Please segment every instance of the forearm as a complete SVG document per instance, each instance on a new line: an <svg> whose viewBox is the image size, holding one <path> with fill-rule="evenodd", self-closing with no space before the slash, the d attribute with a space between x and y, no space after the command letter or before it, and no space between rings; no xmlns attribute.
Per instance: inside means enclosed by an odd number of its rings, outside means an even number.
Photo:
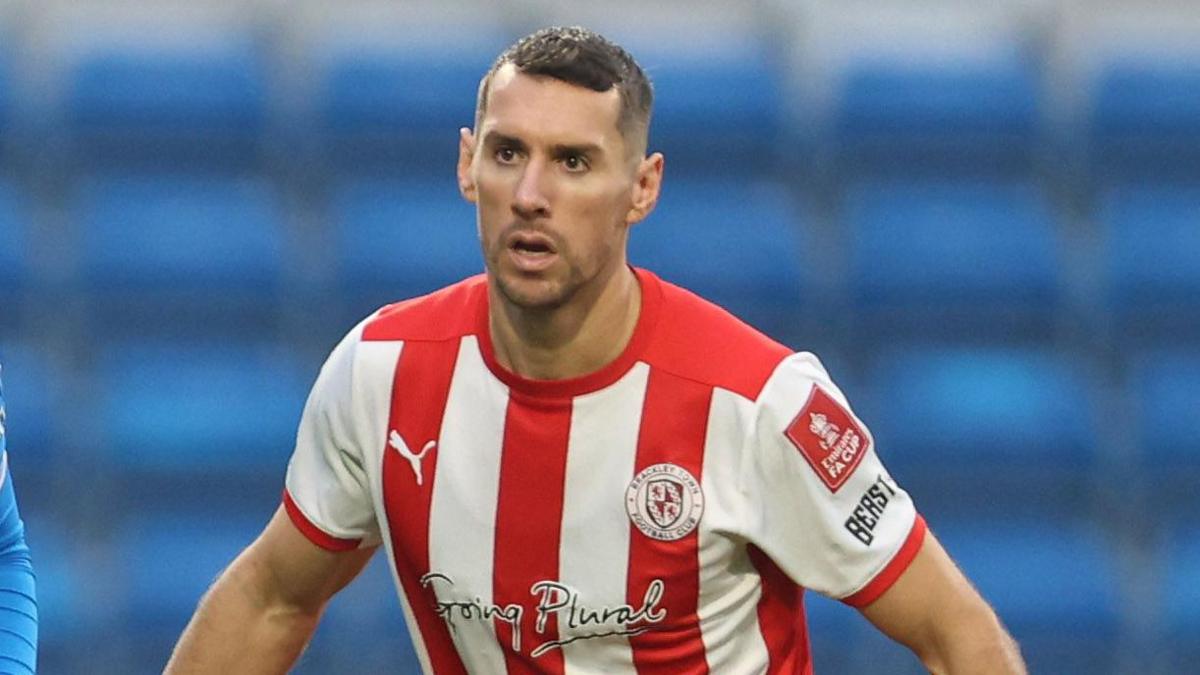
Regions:
<svg viewBox="0 0 1200 675"><path fill-rule="evenodd" d="M995 613L952 562L932 533L927 533L919 553L896 583L877 600L863 610L865 616L888 636L910 648L931 672L940 675L1024 675L1026 670L1016 644L1008 634Z"/></svg>
<svg viewBox="0 0 1200 675"><path fill-rule="evenodd" d="M1026 670L1017 645L1008 634L994 613L988 607L971 607L958 612L956 616L942 624L956 627L953 633L945 632L935 633L913 650L932 674L940 675L1025 675Z"/></svg>
<svg viewBox="0 0 1200 675"><path fill-rule="evenodd" d="M165 671L168 675L232 673L263 674L286 673L297 659L315 630L320 614L320 608L301 609L263 591L262 575L269 573L244 554L234 562L203 598L195 615L185 630Z"/></svg>

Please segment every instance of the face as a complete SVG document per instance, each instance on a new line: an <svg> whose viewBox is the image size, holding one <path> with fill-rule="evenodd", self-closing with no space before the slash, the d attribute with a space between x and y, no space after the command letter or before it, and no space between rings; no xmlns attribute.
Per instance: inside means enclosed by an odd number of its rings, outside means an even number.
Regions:
<svg viewBox="0 0 1200 675"><path fill-rule="evenodd" d="M462 130L458 175L463 196L476 204L479 235L489 278L504 300L524 309L555 309L590 291L596 293L626 264L625 249L629 227L646 216L656 200L662 167L661 155L649 158L633 157L618 127L620 97L616 87L602 93L547 77L520 74L510 63L497 70L490 83L486 111L474 132Z"/></svg>

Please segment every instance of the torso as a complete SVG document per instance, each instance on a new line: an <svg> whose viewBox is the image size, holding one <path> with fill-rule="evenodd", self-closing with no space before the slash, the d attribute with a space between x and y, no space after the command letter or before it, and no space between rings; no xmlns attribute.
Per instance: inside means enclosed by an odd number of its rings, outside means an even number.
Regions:
<svg viewBox="0 0 1200 675"><path fill-rule="evenodd" d="M787 352L697 299L641 273L646 310L627 351L610 366L583 379L549 382L525 380L496 365L485 331L478 331L480 280L453 304L476 318L443 336L404 337L411 318L382 316L364 329L364 343L357 367L380 394L395 385L389 418L376 432L390 441L379 457L376 501L386 544L434 671L511 672L622 672L703 672L745 658L744 640L764 651L758 613L764 585L757 566L770 563L735 539L740 498L735 481L757 390ZM741 360L724 369L715 363L733 346ZM720 326L718 334L694 334L713 320ZM693 319L678 315L696 309L708 315ZM799 613L799 588L790 601Z"/></svg>

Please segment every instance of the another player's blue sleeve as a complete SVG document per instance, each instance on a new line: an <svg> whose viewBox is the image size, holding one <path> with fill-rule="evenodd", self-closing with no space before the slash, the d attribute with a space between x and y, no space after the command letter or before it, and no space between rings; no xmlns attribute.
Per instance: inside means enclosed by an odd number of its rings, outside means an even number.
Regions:
<svg viewBox="0 0 1200 675"><path fill-rule="evenodd" d="M25 542L23 525L17 507L13 482L9 474L4 434L4 408L2 388L0 388L0 673L35 673L36 664L38 619L35 589L35 579L29 550Z"/></svg>

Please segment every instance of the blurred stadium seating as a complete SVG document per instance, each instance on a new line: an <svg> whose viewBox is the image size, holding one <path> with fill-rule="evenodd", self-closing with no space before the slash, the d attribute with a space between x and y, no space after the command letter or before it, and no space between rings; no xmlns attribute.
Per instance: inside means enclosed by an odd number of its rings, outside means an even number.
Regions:
<svg viewBox="0 0 1200 675"><path fill-rule="evenodd" d="M218 175L190 175L109 173L81 177L73 209L82 242L78 294L88 300L89 323L104 340L115 334L141 335L195 330L201 335L220 333L222 326L243 335L273 328L285 262L286 238L276 197L261 178Z"/></svg>
<svg viewBox="0 0 1200 675"><path fill-rule="evenodd" d="M1087 500L1098 463L1095 422L1087 381L1070 361L1043 350L924 346L890 349L874 355L868 386L871 394L863 406L865 419L871 420L879 454L935 524L941 517L1041 515L1048 517L1086 513L1090 506Z"/></svg>
<svg viewBox="0 0 1200 675"><path fill-rule="evenodd" d="M945 526L936 530L944 545L1005 621L1033 668L1041 668L1044 672L1067 673L1108 672L1118 661L1122 625L1119 562L1111 544L1098 527L1065 519L1025 518L1017 516L990 520L945 518Z"/></svg>
<svg viewBox="0 0 1200 675"><path fill-rule="evenodd" d="M1054 334L1065 301L1059 234L1050 206L1035 186L1023 183L918 179L914 181L869 182L852 186L846 195L843 217L850 250L850 293L856 324L851 335L867 349L883 346L905 336L959 341L1044 341Z"/></svg>
<svg viewBox="0 0 1200 675"><path fill-rule="evenodd" d="M113 613L124 635L137 637L128 641L126 658L130 670L140 670L147 664L166 664L175 641L184 628L200 597L211 583L215 574L226 567L241 550L251 543L269 518L270 513L226 513L219 517L204 511L178 513L165 510L140 514L127 519L118 533L116 556L121 575L117 583L123 594Z"/></svg>
<svg viewBox="0 0 1200 675"><path fill-rule="evenodd" d="M1200 335L1200 183L1182 184L1172 182L1114 187L1102 196L1100 206L1100 220L1106 231L1106 298L1115 332L1113 339L1120 346L1132 347L1169 341L1189 342L1195 346Z"/></svg>
<svg viewBox="0 0 1200 675"><path fill-rule="evenodd" d="M1169 666L1175 672L1185 672L1195 664L1200 656L1200 647L1195 638L1200 629L1200 520L1193 517L1190 522L1173 527L1163 539L1161 581L1156 599L1162 603L1165 639L1164 650L1169 656Z"/></svg>
<svg viewBox="0 0 1200 675"><path fill-rule="evenodd" d="M330 220L334 229L333 263L339 280L338 311L331 314L344 317L343 325L352 325L382 305L404 298L423 295L463 278L483 272L483 265L476 231L474 208L460 196L454 176L448 170L440 177L407 179L347 176L334 190L330 203Z"/></svg>
<svg viewBox="0 0 1200 675"><path fill-rule="evenodd" d="M0 354L9 406L9 449L41 581L45 673L156 671L207 583L254 534L275 507L305 391L334 341L373 308L482 271L472 207L459 198L453 176L458 128L471 123L478 80L502 47L540 24L578 22L604 31L631 49L657 84L652 146L667 153L661 205L632 235L631 260L713 299L792 346L818 351L874 434L879 451L956 557L1025 645L1033 673L1187 673L1198 660L1200 413L1200 13L1186 0L1012 0L1001 2L824 0L581 3L447 1L247 2L0 0ZM297 672L336 672L352 661L364 672L407 672L415 663L382 557L336 601ZM808 598L817 673L922 672L916 660L839 604Z"/></svg>
<svg viewBox="0 0 1200 675"><path fill-rule="evenodd" d="M808 253L800 242L804 235L802 211L784 187L774 183L682 178L665 185L658 206L647 220L635 226L631 235L629 259L722 305L781 341L794 343L802 334L805 301L803 285L804 259ZM712 262L702 267L695 265L697 258Z"/></svg>
<svg viewBox="0 0 1200 675"><path fill-rule="evenodd" d="M140 50L128 44L112 44L83 56L67 76L69 90L66 113L70 130L83 156L95 162L148 159L176 161L181 156L212 158L217 155L249 153L263 132L265 95L262 69L251 46L221 45L206 50Z"/></svg>
<svg viewBox="0 0 1200 675"><path fill-rule="evenodd" d="M23 311L23 298L29 284L30 265L29 220L25 211L20 205L22 200L19 193L12 185L0 182L0 288L4 289L5 299L5 320L0 326L0 339L17 330Z"/></svg>

